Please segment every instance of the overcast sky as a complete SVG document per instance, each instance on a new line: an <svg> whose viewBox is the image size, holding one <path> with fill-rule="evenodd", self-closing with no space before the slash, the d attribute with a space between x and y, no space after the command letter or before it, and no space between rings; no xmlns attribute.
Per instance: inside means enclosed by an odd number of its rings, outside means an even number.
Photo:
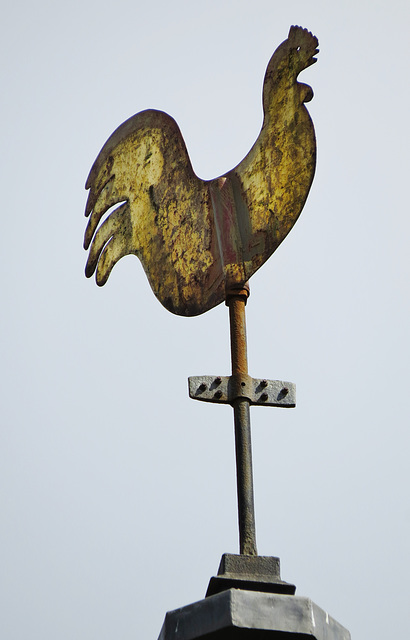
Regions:
<svg viewBox="0 0 410 640"><path fill-rule="evenodd" d="M299 78L312 86L316 96L308 107L315 124L318 146L317 172L304 212L285 242L253 278L247 310L250 372L252 376L293 381L297 386L297 409L252 409L258 552L281 557L282 578L297 585L297 594L308 596L350 630L355 640L407 637L410 629L409 584L410 503L409 498L409 195L409 5L407 1L205 1L15 1L3 9L1 130L2 168L1 371L2 419L0 457L1 495L0 546L2 555L0 637L5 640L157 639L166 612L202 598L224 552L238 553L233 427L231 408L195 403L187 397L187 376L205 374L226 375L230 373L228 315L223 305L197 318L181 318L168 313L153 296L139 261L131 255L116 265L105 288L84 277L85 179L103 143L120 123L146 107L170 112L182 130L197 175L213 178L235 166L250 149L260 130L262 81L269 58L294 23L310 29L320 40L318 62Z"/></svg>

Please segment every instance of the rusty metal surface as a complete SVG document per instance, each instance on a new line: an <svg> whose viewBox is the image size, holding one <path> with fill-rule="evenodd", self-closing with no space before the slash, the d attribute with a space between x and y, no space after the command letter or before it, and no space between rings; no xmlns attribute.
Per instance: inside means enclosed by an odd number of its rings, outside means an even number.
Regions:
<svg viewBox="0 0 410 640"><path fill-rule="evenodd" d="M238 376L248 373L247 348L246 327L245 308L250 292L248 282L242 288L226 290L226 304L229 309L230 337L231 349L232 376Z"/></svg>
<svg viewBox="0 0 410 640"><path fill-rule="evenodd" d="M258 379L248 376L244 376L240 379L238 384L236 380L231 377L225 376L193 376L188 378L189 388L189 395L192 399L215 403L230 404L236 399L240 397L248 399L251 405L274 407L294 408L296 405L296 386L294 383L276 380Z"/></svg>
<svg viewBox="0 0 410 640"><path fill-rule="evenodd" d="M315 171L316 146L313 125L304 104L312 98L312 88L297 81L299 73L315 62L318 40L302 27L291 27L288 38L277 48L268 65L263 88L264 121L259 137L248 154L233 170L214 180L205 181L195 176L181 133L175 121L165 113L153 110L141 112L123 123L106 142L92 168L85 187L90 190L85 213L90 217L83 246L90 249L86 269L87 278L96 272L97 284L104 285L115 263L124 255L133 254L139 257L155 295L170 312L187 316L203 313L224 300L227 288L243 285L277 248L295 223L305 203ZM117 204L100 225L101 218Z"/></svg>
<svg viewBox="0 0 410 640"><path fill-rule="evenodd" d="M251 556L257 556L252 459L250 412L250 402L247 397L241 395L241 389L245 389L248 381L246 322L245 308L249 294L249 287L247 283L241 288L231 288L227 291L226 302L229 310L232 373L230 384L234 397L231 402L234 414L234 422L236 465L238 512L240 554L245 554Z"/></svg>

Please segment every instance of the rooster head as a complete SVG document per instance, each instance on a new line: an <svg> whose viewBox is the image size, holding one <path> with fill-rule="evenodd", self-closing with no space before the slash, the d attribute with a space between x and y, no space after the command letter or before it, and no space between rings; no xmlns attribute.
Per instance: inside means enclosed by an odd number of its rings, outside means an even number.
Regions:
<svg viewBox="0 0 410 640"><path fill-rule="evenodd" d="M293 92L297 93L300 104L310 101L313 97L313 92L310 86L297 82L297 77L302 71L313 64L318 60L314 57L318 52L318 39L308 30L298 26L291 26L287 39L276 49L268 65L264 83L263 100L265 113L272 109L276 111L283 102L283 95Z"/></svg>

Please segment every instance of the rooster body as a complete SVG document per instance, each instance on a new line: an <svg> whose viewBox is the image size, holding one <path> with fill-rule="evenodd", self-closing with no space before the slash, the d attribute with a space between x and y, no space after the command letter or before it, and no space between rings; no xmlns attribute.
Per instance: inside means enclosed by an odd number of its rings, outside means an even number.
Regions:
<svg viewBox="0 0 410 640"><path fill-rule="evenodd" d="M96 271L97 284L104 285L115 263L126 254L136 254L140 259L155 295L168 310L179 315L190 316L205 312L225 299L226 291L244 284L277 248L295 223L305 203L314 176L316 153L314 128L304 103L312 99L313 93L310 87L297 81L298 74L316 61L318 40L304 28L291 27L288 38L277 49L270 60L265 77L263 93L264 121L259 137L246 157L233 169L221 177L207 181L199 179L194 172L179 127L169 115L155 110L142 111L123 123L106 142L92 168L85 187L90 190L85 212L90 218L85 234L84 247L90 250L86 268L87 278ZM115 204L120 204L97 229L102 216Z"/></svg>

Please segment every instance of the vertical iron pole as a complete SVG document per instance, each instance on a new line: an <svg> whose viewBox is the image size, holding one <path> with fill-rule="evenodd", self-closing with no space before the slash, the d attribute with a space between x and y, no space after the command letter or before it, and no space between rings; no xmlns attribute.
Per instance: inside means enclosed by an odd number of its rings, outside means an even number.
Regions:
<svg viewBox="0 0 410 640"><path fill-rule="evenodd" d="M234 419L237 480L238 510L240 554L257 556L255 522L252 459L249 400L245 398L238 398L233 403ZM249 285L244 285L242 289L226 291L226 303L229 309L232 369L232 375L234 378L248 373L246 330L245 307L249 293Z"/></svg>

